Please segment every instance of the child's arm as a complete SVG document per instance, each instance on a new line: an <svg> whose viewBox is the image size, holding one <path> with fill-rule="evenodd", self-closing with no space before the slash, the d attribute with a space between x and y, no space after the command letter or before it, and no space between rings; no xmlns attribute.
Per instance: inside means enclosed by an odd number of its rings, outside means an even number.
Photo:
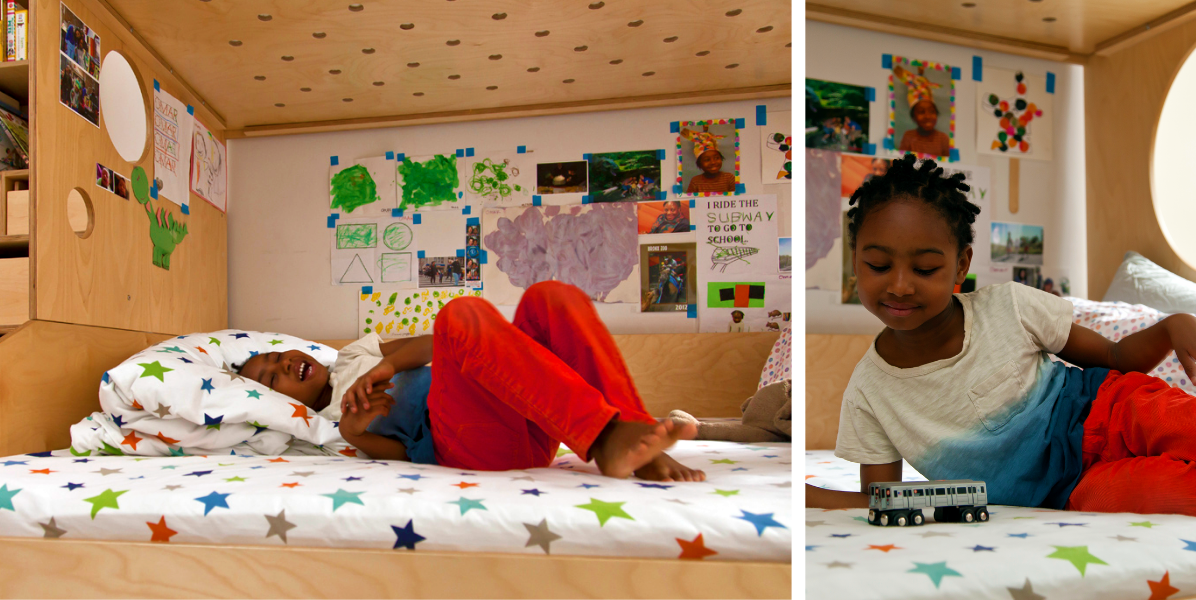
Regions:
<svg viewBox="0 0 1196 600"><path fill-rule="evenodd" d="M860 464L861 492L847 492L828 490L806 484L806 504L808 508L868 508L869 499L867 494L868 486L874 482L898 482L902 480L902 461L897 461L892 463L868 465Z"/></svg>
<svg viewBox="0 0 1196 600"><path fill-rule="evenodd" d="M1122 372L1148 372L1154 368L1174 349L1189 379L1196 379L1196 363L1192 360L1196 352L1196 317L1186 314L1175 314L1167 317L1152 326L1132 334L1115 343L1088 328L1072 323L1066 345L1058 354L1059 358L1081 367L1103 367Z"/></svg>
<svg viewBox="0 0 1196 600"><path fill-rule="evenodd" d="M386 415L394 404L394 400L382 388L368 395L371 404L369 408L358 411L345 411L338 425L340 433L347 443L361 450L371 458L386 460L408 460L405 447L401 442L366 431L370 423L378 417Z"/></svg>
<svg viewBox="0 0 1196 600"><path fill-rule="evenodd" d="M433 360L433 338L430 334L411 338L394 340L380 344L380 351L384 355L379 364L363 375L346 391L344 398L340 399L343 413L357 412L359 406L368 410L371 405L369 398L373 392L391 387L388 383L383 387L376 385L390 380L396 373L427 365Z"/></svg>

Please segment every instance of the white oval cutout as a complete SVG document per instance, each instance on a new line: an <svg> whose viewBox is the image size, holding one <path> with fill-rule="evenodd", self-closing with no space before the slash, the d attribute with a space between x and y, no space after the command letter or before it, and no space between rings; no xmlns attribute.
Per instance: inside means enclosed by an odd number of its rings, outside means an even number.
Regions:
<svg viewBox="0 0 1196 600"><path fill-rule="evenodd" d="M110 140L122 158L131 163L139 162L145 153L148 137L148 112L144 94L139 78L130 63L118 51L109 51L102 62L100 78L100 92L101 116Z"/></svg>
<svg viewBox="0 0 1196 600"><path fill-rule="evenodd" d="M79 188L74 188L68 194L66 199L68 224L79 237L85 239L91 235L94 227L94 210L90 199L86 193Z"/></svg>

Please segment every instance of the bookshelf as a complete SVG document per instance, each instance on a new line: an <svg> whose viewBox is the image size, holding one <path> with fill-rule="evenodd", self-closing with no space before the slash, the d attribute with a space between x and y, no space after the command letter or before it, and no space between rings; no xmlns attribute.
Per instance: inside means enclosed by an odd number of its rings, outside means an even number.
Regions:
<svg viewBox="0 0 1196 600"><path fill-rule="evenodd" d="M18 100L23 101L27 104L29 95L29 60L22 61L0 62L0 91Z"/></svg>

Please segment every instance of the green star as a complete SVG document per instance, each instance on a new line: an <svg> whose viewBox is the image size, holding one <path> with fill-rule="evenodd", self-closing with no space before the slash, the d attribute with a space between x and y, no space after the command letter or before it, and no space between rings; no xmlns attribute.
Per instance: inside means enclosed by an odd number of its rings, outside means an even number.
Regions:
<svg viewBox="0 0 1196 600"><path fill-rule="evenodd" d="M728 459L721 459L717 460L713 459L710 459L712 464L736 464L740 461L736 461Z"/></svg>
<svg viewBox="0 0 1196 600"><path fill-rule="evenodd" d="M272 345L275 345L283 343L282 340L272 340L268 342Z"/></svg>
<svg viewBox="0 0 1196 600"><path fill-rule="evenodd" d="M215 344L216 346L220 346L221 342L217 339L214 337L209 337L209 343L211 344Z"/></svg>
<svg viewBox="0 0 1196 600"><path fill-rule="evenodd" d="M1087 546L1076 546L1072 547L1060 546L1053 546L1057 551L1047 556L1047 558L1054 558L1069 561L1078 569L1083 577L1086 571L1086 565L1090 563L1105 565L1109 564L1089 553Z"/></svg>
<svg viewBox="0 0 1196 600"><path fill-rule="evenodd" d="M629 515L620 507L627 502L605 502L592 498L590 504L580 505L574 505L578 508L593 511L597 516L600 526L604 526L606 521L615 517L622 518L635 521L635 519Z"/></svg>
<svg viewBox="0 0 1196 600"><path fill-rule="evenodd" d="M1135 526L1144 527L1149 529L1157 525L1149 521L1145 521L1141 522L1131 522L1129 526Z"/></svg>
<svg viewBox="0 0 1196 600"><path fill-rule="evenodd" d="M914 562L916 568L906 572L927 574L931 579L935 585L936 589L938 589L944 576L951 576L962 577L962 575L956 571L947 567L945 561L943 562L929 564L925 563Z"/></svg>
<svg viewBox="0 0 1196 600"><path fill-rule="evenodd" d="M261 393L255 390L249 390L248 393L248 397L259 399L261 398Z"/></svg>
<svg viewBox="0 0 1196 600"><path fill-rule="evenodd" d="M574 452L564 447L559 447L557 451L556 456L558 457L570 454L574 454Z"/></svg>
<svg viewBox="0 0 1196 600"><path fill-rule="evenodd" d="M151 363L138 363L138 366L143 366L143 374L139 376L139 378L153 376L164 382L164 374L175 369L163 367L157 360Z"/></svg>
<svg viewBox="0 0 1196 600"><path fill-rule="evenodd" d="M455 504L459 506L460 512L461 515L465 515L469 510L473 509L488 510L482 503L481 499L477 500L460 497L458 501L447 502L450 504Z"/></svg>
<svg viewBox="0 0 1196 600"><path fill-rule="evenodd" d="M115 510L119 510L117 498L128 491L115 491L108 489L98 495L84 500L86 502L92 503L91 518L94 520L99 511L103 508L111 508Z"/></svg>
<svg viewBox="0 0 1196 600"><path fill-rule="evenodd" d="M150 459L143 457L139 457L141 458L134 458L133 461L136 462L140 462L145 460L149 460Z"/></svg>
<svg viewBox="0 0 1196 600"><path fill-rule="evenodd" d="M122 456L125 454L120 450L112 446L105 442L101 442L104 453L111 455Z"/></svg>
<svg viewBox="0 0 1196 600"><path fill-rule="evenodd" d="M852 517L852 519L858 521L868 523L868 521L865 517L861 517L857 516L856 517Z"/></svg>
<svg viewBox="0 0 1196 600"><path fill-rule="evenodd" d="M12 503L12 498L22 490L20 489L8 490L6 484L0 487L0 509L7 509L15 512L15 509Z"/></svg>
<svg viewBox="0 0 1196 600"><path fill-rule="evenodd" d="M245 479L239 476L234 476L234 477L223 479L227 482L242 482L246 481Z"/></svg>
<svg viewBox="0 0 1196 600"><path fill-rule="evenodd" d="M255 421L248 421L247 424L256 428L263 429L267 429L269 428Z"/></svg>
<svg viewBox="0 0 1196 600"><path fill-rule="evenodd" d="M333 510L334 512L345 503L355 503L363 506L364 504L359 497L363 492L348 492L338 488L337 492L333 494L321 494L322 496L330 498L333 500Z"/></svg>
<svg viewBox="0 0 1196 600"><path fill-rule="evenodd" d="M739 493L739 490L724 490L716 489L715 491L710 493L722 495L724 497L728 497L740 494Z"/></svg>
<svg viewBox="0 0 1196 600"><path fill-rule="evenodd" d="M177 466L175 465L169 465L165 466L162 466L161 469L177 469Z"/></svg>
<svg viewBox="0 0 1196 600"><path fill-rule="evenodd" d="M186 456L182 449L171 446L169 450L171 456Z"/></svg>
<svg viewBox="0 0 1196 600"><path fill-rule="evenodd" d="M85 457L90 456L92 451L88 450L83 452L79 452L72 447L70 449L71 454L75 456Z"/></svg>

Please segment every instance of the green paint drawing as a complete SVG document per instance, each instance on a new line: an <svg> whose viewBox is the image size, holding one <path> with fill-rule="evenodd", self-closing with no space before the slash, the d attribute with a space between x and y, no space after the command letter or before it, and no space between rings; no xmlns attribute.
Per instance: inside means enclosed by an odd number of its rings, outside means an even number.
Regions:
<svg viewBox="0 0 1196 600"><path fill-rule="evenodd" d="M387 247L393 250L402 250L408 247L411 243L413 239L413 233L410 227L404 223L392 223L384 229L383 240Z"/></svg>
<svg viewBox="0 0 1196 600"><path fill-rule="evenodd" d="M390 296L388 302L388 306L393 306L395 303L397 299L398 293L396 292Z"/></svg>
<svg viewBox="0 0 1196 600"><path fill-rule="evenodd" d="M342 224L336 226L336 249L350 249L373 248L377 247L377 223L364 223L362 224Z"/></svg>
<svg viewBox="0 0 1196 600"><path fill-rule="evenodd" d="M522 191L520 186L507 183L510 179L519 175L519 170L511 166L507 159L496 163L487 157L481 161L474 163L468 186L471 192L493 202L509 199L515 191Z"/></svg>
<svg viewBox="0 0 1196 600"><path fill-rule="evenodd" d="M411 281L411 252L404 252L402 253L383 253L380 259L382 283L399 283ZM392 298L389 304L393 304L397 293Z"/></svg>
<svg viewBox="0 0 1196 600"><path fill-rule="evenodd" d="M143 168L139 166L132 171L132 188L137 201L144 206L150 222L150 239L153 246L153 252L152 261L154 265L167 270L170 270L170 257L175 248L187 236L187 226L174 220L173 214L166 212L165 208L160 206L155 212L149 196L150 192L148 178Z"/></svg>
<svg viewBox="0 0 1196 600"><path fill-rule="evenodd" d="M404 210L416 210L427 207L435 207L447 202L457 202L456 190L460 184L455 155L435 155L425 162L417 162L408 158L398 165L398 171L402 179L402 204L400 208Z"/></svg>
<svg viewBox="0 0 1196 600"><path fill-rule="evenodd" d="M357 208L380 200L375 183L364 165L354 165L339 172L331 178L331 208L342 210L347 213L351 213Z"/></svg>

